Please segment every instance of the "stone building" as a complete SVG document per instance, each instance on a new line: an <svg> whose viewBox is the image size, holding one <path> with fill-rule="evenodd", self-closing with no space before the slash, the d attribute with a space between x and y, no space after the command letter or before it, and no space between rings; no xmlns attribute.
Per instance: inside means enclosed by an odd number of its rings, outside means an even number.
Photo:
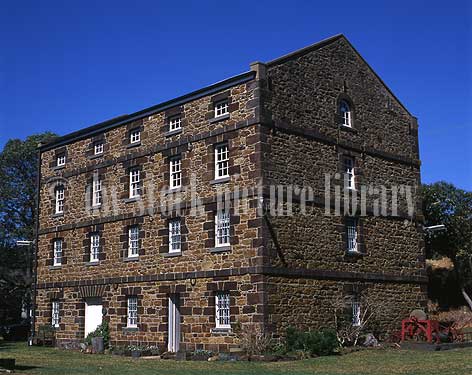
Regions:
<svg viewBox="0 0 472 375"><path fill-rule="evenodd" d="M342 34L266 63L254 62L249 71L169 101L68 134L40 148L39 207L35 300L35 331L43 325L55 325L58 345L74 346L104 320L108 320L112 344L156 344L169 351L204 349L228 352L239 343L233 325L253 325L277 337L283 335L288 325L310 330L333 325L333 301L347 296L352 299L351 312L354 325L363 307L359 295L368 295L370 300L384 307L378 322L385 332L399 328L400 320L412 309L425 304L425 276L420 204L415 188L420 182L417 122ZM344 213L345 203L341 202L341 215L336 215L336 192L356 193L363 186L386 186L389 198L380 202L391 204L394 190L401 185L398 195L411 190L410 206L404 203L377 216L375 193L367 196L365 213ZM301 192L288 193L289 186L310 187L309 199L302 199ZM271 195L271 186L285 185L283 194ZM218 193L228 191L232 200L219 203Z"/></svg>

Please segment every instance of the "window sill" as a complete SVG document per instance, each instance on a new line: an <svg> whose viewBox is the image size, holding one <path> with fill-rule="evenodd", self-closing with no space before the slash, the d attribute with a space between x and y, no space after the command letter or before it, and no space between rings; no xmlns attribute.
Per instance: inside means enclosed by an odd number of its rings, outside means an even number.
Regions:
<svg viewBox="0 0 472 375"><path fill-rule="evenodd" d="M124 332L138 332L139 330L139 328L137 327L123 327L122 330Z"/></svg>
<svg viewBox="0 0 472 375"><path fill-rule="evenodd" d="M182 252L180 250L179 252L175 252L163 253L162 256L166 258L177 257L182 256Z"/></svg>
<svg viewBox="0 0 472 375"><path fill-rule="evenodd" d="M338 127L342 130L349 132L356 133L354 134L358 133L357 129L354 128L349 126L343 125L342 124Z"/></svg>
<svg viewBox="0 0 472 375"><path fill-rule="evenodd" d="M60 165L62 166L55 166L51 168L53 171L57 171L60 170L65 169L65 165Z"/></svg>
<svg viewBox="0 0 472 375"><path fill-rule="evenodd" d="M225 120L230 118L230 114L229 113L224 115L216 117L210 119L209 121L210 125L212 123L214 123Z"/></svg>
<svg viewBox="0 0 472 375"><path fill-rule="evenodd" d="M88 158L89 159L91 160L101 158L99 157L103 157L104 154L102 153L98 154L89 155Z"/></svg>
<svg viewBox="0 0 472 375"><path fill-rule="evenodd" d="M62 265L58 265L60 264L56 265L53 265L48 267L49 270L57 270L62 268Z"/></svg>
<svg viewBox="0 0 472 375"><path fill-rule="evenodd" d="M88 261L90 262L85 262L85 266L96 266L100 264L100 261Z"/></svg>
<svg viewBox="0 0 472 375"><path fill-rule="evenodd" d="M142 200L142 197L140 196L136 197L133 197L124 199L124 203L129 203L136 202Z"/></svg>
<svg viewBox="0 0 472 375"><path fill-rule="evenodd" d="M233 333L231 328L212 328L211 331L212 334L217 335L223 335L221 336L229 335Z"/></svg>
<svg viewBox="0 0 472 375"><path fill-rule="evenodd" d="M124 257L123 260L125 262L132 262L139 261L139 256L126 256L128 257Z"/></svg>
<svg viewBox="0 0 472 375"><path fill-rule="evenodd" d="M231 251L231 245L226 245L224 246L217 246L209 249L209 252L212 253L218 253L227 252Z"/></svg>
<svg viewBox="0 0 472 375"><path fill-rule="evenodd" d="M64 213L56 213L52 215L52 218L60 218L64 217Z"/></svg>
<svg viewBox="0 0 472 375"><path fill-rule="evenodd" d="M139 141L140 142L130 143L126 146L127 149L141 146L141 142Z"/></svg>
<svg viewBox="0 0 472 375"><path fill-rule="evenodd" d="M365 254L361 252L356 250L357 251L346 251L346 254L345 255L349 257L363 257Z"/></svg>
<svg viewBox="0 0 472 375"><path fill-rule="evenodd" d="M178 129L177 129L170 131L165 132L164 135L166 137L170 137L174 135L176 135L182 133L182 128Z"/></svg>
<svg viewBox="0 0 472 375"><path fill-rule="evenodd" d="M96 211L94 212L99 212L101 209L102 205L100 204L98 205L94 205L90 206L90 207L89 211L93 212Z"/></svg>
<svg viewBox="0 0 472 375"><path fill-rule="evenodd" d="M183 188L182 186L178 186L180 187L170 188L164 192L165 195L169 195L175 193L179 193L185 190Z"/></svg>
<svg viewBox="0 0 472 375"><path fill-rule="evenodd" d="M213 185L222 183L226 183L230 181L230 176L228 176L226 177L218 178L210 181L210 185Z"/></svg>

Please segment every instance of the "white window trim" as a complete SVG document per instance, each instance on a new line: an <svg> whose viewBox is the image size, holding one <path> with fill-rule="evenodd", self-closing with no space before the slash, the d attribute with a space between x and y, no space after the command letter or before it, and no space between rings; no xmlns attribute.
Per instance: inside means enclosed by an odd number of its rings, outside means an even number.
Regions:
<svg viewBox="0 0 472 375"><path fill-rule="evenodd" d="M182 161L180 156L178 156L170 159L169 163L170 183L170 188L173 189L180 188L182 185Z"/></svg>
<svg viewBox="0 0 472 375"><path fill-rule="evenodd" d="M230 329L231 325L230 320L231 320L230 309L230 294L227 292L217 292L215 295L215 327L218 329ZM225 313L226 310L226 317L227 322L222 322L222 320L225 320L225 317L220 315ZM220 305L224 304L223 309Z"/></svg>
<svg viewBox="0 0 472 375"><path fill-rule="evenodd" d="M358 301L354 301L351 303L352 315L352 326L359 327L361 324L361 303Z"/></svg>
<svg viewBox="0 0 472 375"><path fill-rule="evenodd" d="M103 154L104 150L104 143L102 142L98 142L94 144L94 155L98 155Z"/></svg>
<svg viewBox="0 0 472 375"><path fill-rule="evenodd" d="M62 155L57 156L56 163L57 167L60 167L65 165L66 163L66 155L64 154L60 154Z"/></svg>
<svg viewBox="0 0 472 375"><path fill-rule="evenodd" d="M53 266L61 266L62 264L63 244L63 243L62 239L55 239L53 243L54 250L53 259ZM60 254L60 256L57 255Z"/></svg>
<svg viewBox="0 0 472 375"><path fill-rule="evenodd" d="M224 116L228 114L229 114L229 104L227 99L225 99L214 103L214 117L217 118Z"/></svg>
<svg viewBox="0 0 472 375"><path fill-rule="evenodd" d="M139 227L136 225L128 227L128 258L132 258L139 257ZM135 239L131 238L134 234L135 235L138 237ZM133 230L134 231L138 232L137 233L133 234Z"/></svg>
<svg viewBox="0 0 472 375"><path fill-rule="evenodd" d="M101 206L102 200L102 182L98 175L94 175L93 177L92 186L92 205L93 207L97 207Z"/></svg>
<svg viewBox="0 0 472 375"><path fill-rule="evenodd" d="M98 233L94 233L90 235L90 261L91 263L100 261L99 260L100 248L100 236Z"/></svg>
<svg viewBox="0 0 472 375"><path fill-rule="evenodd" d="M181 220L180 218L176 218L169 221L169 253L180 253L181 251L181 244L182 246L181 239Z"/></svg>
<svg viewBox="0 0 472 375"><path fill-rule="evenodd" d="M229 212L225 211L219 211L215 216L215 247L221 247L230 246L230 216ZM220 241L223 239L227 240L223 242ZM227 233L224 232L227 231Z"/></svg>
<svg viewBox="0 0 472 375"><path fill-rule="evenodd" d="M228 144L221 144L216 146L215 147L214 152L215 174L215 180L221 179L229 177L229 149ZM221 175L219 174L221 170Z"/></svg>
<svg viewBox="0 0 472 375"><path fill-rule="evenodd" d="M355 177L355 163L354 158L346 156L344 157L343 158L343 173L345 179L347 176L347 189L354 190L356 190Z"/></svg>
<svg viewBox="0 0 472 375"><path fill-rule="evenodd" d="M182 129L182 119L180 115L178 115L169 118L169 131L174 131Z"/></svg>
<svg viewBox="0 0 472 375"><path fill-rule="evenodd" d="M358 224L358 220L355 218L350 217L346 219L346 231L347 247L347 251L350 253L357 253L358 251L358 230L357 228Z"/></svg>
<svg viewBox="0 0 472 375"><path fill-rule="evenodd" d="M342 119L342 124L340 125L350 128L352 128L352 112L351 107L344 99L340 104L340 108L342 107L343 103L347 106L348 111L344 111L344 112L340 110L340 114Z"/></svg>
<svg viewBox="0 0 472 375"><path fill-rule="evenodd" d="M51 306L51 325L56 328L58 328L60 325L60 308L59 301L52 301Z"/></svg>
<svg viewBox="0 0 472 375"><path fill-rule="evenodd" d="M65 191L64 187L57 187L55 191L55 213L58 214L62 214L64 211L64 201Z"/></svg>
<svg viewBox="0 0 472 375"><path fill-rule="evenodd" d="M135 144L140 142L141 141L140 137L141 133L140 129L134 129L130 131L130 144Z"/></svg>
<svg viewBox="0 0 472 375"><path fill-rule="evenodd" d="M131 296L127 298L127 327L130 328L137 328L138 324L138 300L136 296Z"/></svg>
<svg viewBox="0 0 472 375"><path fill-rule="evenodd" d="M138 169L131 169L129 173L129 198L136 198L141 196L141 177L140 170Z"/></svg>

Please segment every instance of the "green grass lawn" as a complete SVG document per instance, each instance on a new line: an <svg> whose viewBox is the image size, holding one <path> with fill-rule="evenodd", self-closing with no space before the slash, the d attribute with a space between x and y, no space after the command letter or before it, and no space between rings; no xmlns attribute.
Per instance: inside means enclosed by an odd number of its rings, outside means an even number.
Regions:
<svg viewBox="0 0 472 375"><path fill-rule="evenodd" d="M259 374L331 374L358 375L423 374L427 375L438 374L472 374L472 348L460 349L438 352L423 352L388 349L384 350L366 350L341 356L322 357L303 361L261 363L263 362L207 362L135 359L108 355L93 355L42 347L28 347L23 343L0 343L0 358L15 357L17 362L16 373L25 374L123 374L144 375L148 374L179 375L222 374L226 375Z"/></svg>

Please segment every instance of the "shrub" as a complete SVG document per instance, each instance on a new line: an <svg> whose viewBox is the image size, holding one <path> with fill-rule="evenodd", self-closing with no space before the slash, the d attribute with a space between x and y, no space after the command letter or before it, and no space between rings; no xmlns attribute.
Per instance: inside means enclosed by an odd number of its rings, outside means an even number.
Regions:
<svg viewBox="0 0 472 375"><path fill-rule="evenodd" d="M92 339L94 337L103 337L104 344L104 348L108 348L110 335L109 334L109 326L107 321L103 321L94 331L89 333L85 339L85 343L88 345L91 345Z"/></svg>
<svg viewBox="0 0 472 375"><path fill-rule="evenodd" d="M292 327L287 328L286 343L287 351L292 352L297 352L301 351L310 353L310 355L314 355L323 356L333 354L338 347L338 342L335 331L327 329L316 331L307 331L305 332L297 330Z"/></svg>
<svg viewBox="0 0 472 375"><path fill-rule="evenodd" d="M273 341L270 335L263 332L252 324L243 326L238 322L233 327L234 331L240 342L241 349L249 356L267 354L265 353L270 352L273 346Z"/></svg>

